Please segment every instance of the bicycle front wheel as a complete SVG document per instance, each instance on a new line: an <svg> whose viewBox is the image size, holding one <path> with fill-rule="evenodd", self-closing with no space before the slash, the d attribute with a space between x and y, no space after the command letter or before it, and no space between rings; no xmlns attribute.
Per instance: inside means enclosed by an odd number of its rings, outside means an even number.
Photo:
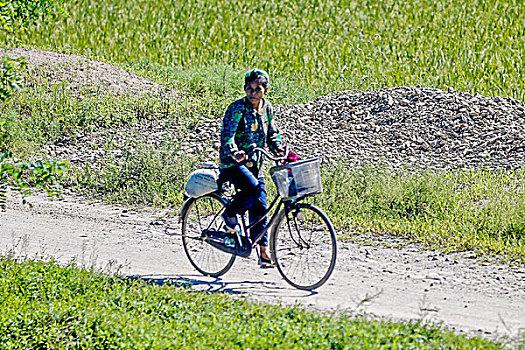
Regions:
<svg viewBox="0 0 525 350"><path fill-rule="evenodd" d="M205 241L203 231L207 229L216 230L221 230L222 220L220 215L226 203L224 199L216 194L212 193L198 198L191 198L181 213L182 221L182 239L185 252L191 264L202 274L208 276L217 277L222 275L230 269L235 260L235 255L224 252L214 247Z"/></svg>
<svg viewBox="0 0 525 350"><path fill-rule="evenodd" d="M272 232L271 243L272 257L281 275L288 283L296 288L304 290L313 290L323 285L329 278L335 266L336 256L336 240L335 231L328 217L318 208L307 203L300 203L291 208L286 208L281 211Z"/></svg>

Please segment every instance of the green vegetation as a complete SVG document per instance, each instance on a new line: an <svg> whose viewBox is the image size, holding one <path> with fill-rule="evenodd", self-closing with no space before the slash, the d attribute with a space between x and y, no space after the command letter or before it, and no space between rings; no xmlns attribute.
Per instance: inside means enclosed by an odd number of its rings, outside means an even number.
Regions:
<svg viewBox="0 0 525 350"><path fill-rule="evenodd" d="M177 1L75 0L64 5L67 16L29 31L20 31L13 40L0 34L0 39L16 46L25 45L80 54L129 65L154 63L187 69L227 66L242 71L254 65L269 70L271 76L286 79L301 90L311 88L318 94L333 90L421 84L427 86L445 88L452 85L458 90L487 95L503 95L525 100L525 77L522 69L525 65L525 5L520 0L479 0L466 2L457 0L434 0L310 1L302 0L246 2L241 0L212 2L204 0Z"/></svg>
<svg viewBox="0 0 525 350"><path fill-rule="evenodd" d="M446 251L472 250L483 256L496 255L521 262L525 262L525 171L481 170L434 171L395 173L386 169L367 167L351 170L341 166L323 177L324 193L313 199L326 209L336 226L353 229L359 233L366 232L389 233L407 237L426 244L431 247L438 247Z"/></svg>
<svg viewBox="0 0 525 350"><path fill-rule="evenodd" d="M63 162L48 161L24 162L12 160L12 151L15 135L11 128L12 120L5 111L0 110L0 148L0 208L4 205L6 197L6 190L9 184L24 196L28 195L31 191L29 186L38 186L42 188L50 195L56 195L58 187L58 180L62 175L65 166ZM24 0L15 0L7 2L0 2L0 29L8 34L12 34L16 25L21 29L41 19L46 19L54 16L60 11L60 7L53 1L47 0L28 1ZM22 81L21 72L27 68L24 58L13 59L3 56L0 62L0 101L2 105L12 97L13 93L20 89L20 85Z"/></svg>
<svg viewBox="0 0 525 350"><path fill-rule="evenodd" d="M106 201L121 202L137 205L148 204L163 207L171 206L179 209L183 199L182 192L189 174L203 163L202 159L195 158L187 156L181 148L180 140L165 140L159 147L147 143L130 140L125 149L133 149L133 152L127 151L119 160L112 155L112 151L120 149L117 145L109 143L104 151L105 155L102 164L87 163L70 177L70 183L76 187L79 192L83 191L95 196L103 197Z"/></svg>
<svg viewBox="0 0 525 350"><path fill-rule="evenodd" d="M62 10L60 5L64 0L12 0L0 2L0 29L9 33L11 33L17 29L22 29L27 28L30 24L35 24L39 21L45 19L51 19L56 17Z"/></svg>
<svg viewBox="0 0 525 350"><path fill-rule="evenodd" d="M22 30L27 29L30 24L35 24L40 20L46 20L54 17L61 11L60 0L36 0L32 1L24 0L13 0L9 1L0 1L0 32L2 36L11 39L15 29ZM25 69L25 60L21 58L15 60L7 57L3 57L0 61L0 101L3 102L7 100L14 91L18 90L21 82L20 72L16 68L17 63L22 71Z"/></svg>
<svg viewBox="0 0 525 350"><path fill-rule="evenodd" d="M455 335L436 326L426 325L420 322L398 323L366 320L344 316L334 317L324 316L295 307L282 307L252 303L233 299L224 294L188 293L186 289L167 284L159 286L78 268L73 263L64 268L53 262L33 261L17 262L8 258L0 257L0 323L0 343L3 349L55 348L60 349L79 348L102 349L207 349L211 348L234 349L378 349L382 348L395 349L501 349L505 344Z"/></svg>
<svg viewBox="0 0 525 350"><path fill-rule="evenodd" d="M65 182L79 191L102 197L109 201L141 205L180 207L185 180L190 172L210 157L204 150L191 157L183 148L183 141L189 142L201 123L212 121L218 123L226 106L236 96L235 85L242 78L232 71L215 75L211 85L205 85L201 76L194 71L185 73L178 104L161 95L119 96L98 92L94 89L70 89L67 83L52 84L48 82L38 87L21 92L6 106L11 112L9 120L11 133L5 133L11 144L22 153L45 142L59 142L96 131L106 133L94 146L99 155L93 161L81 163L70 171ZM524 193L525 179L522 171L493 171L489 170L434 172L417 172L409 169L402 173L393 173L379 167L349 170L342 164L335 169L325 169L323 177L324 193L312 199L326 210L338 228L356 233L373 232L400 235L446 251L474 250L480 255L498 255L512 261L525 262L525 251L523 241L525 236ZM155 145L134 129L146 128L150 122L168 131ZM178 77L183 77L182 72L171 72ZM143 66L145 76L151 67Z"/></svg>
<svg viewBox="0 0 525 350"><path fill-rule="evenodd" d="M26 62L23 58L15 59L11 59L7 57L3 57L0 61L0 101L5 101L9 99L14 91L19 90L22 80L20 74L20 70L25 70L26 66Z"/></svg>
<svg viewBox="0 0 525 350"><path fill-rule="evenodd" d="M357 234L368 232L380 234L388 233L424 243L429 247L446 251L458 251L471 250L482 256L499 256L510 261L525 263L525 171L482 170L426 171L397 173L380 167L366 167L350 170L341 164L335 168L323 168L323 194L308 199L324 209L338 229ZM205 157L188 157L179 151L181 146L175 139L163 143L161 148L139 143L132 146L119 146L125 149L132 148L135 152L117 160L111 154L118 146L108 146L103 167L86 164L72 182L79 190L102 196L107 200L135 204L153 204L158 206L179 207L182 202L182 192L189 172L204 162ZM269 195L273 196L275 190L271 179L266 179Z"/></svg>

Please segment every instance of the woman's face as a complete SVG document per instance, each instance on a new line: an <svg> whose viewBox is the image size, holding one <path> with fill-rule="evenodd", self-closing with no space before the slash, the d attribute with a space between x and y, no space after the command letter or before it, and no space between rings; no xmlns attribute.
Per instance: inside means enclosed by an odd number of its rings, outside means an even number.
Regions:
<svg viewBox="0 0 525 350"><path fill-rule="evenodd" d="M268 89L264 87L261 81L259 80L255 80L245 86L245 90L247 98L254 108L259 108L260 102L266 93Z"/></svg>

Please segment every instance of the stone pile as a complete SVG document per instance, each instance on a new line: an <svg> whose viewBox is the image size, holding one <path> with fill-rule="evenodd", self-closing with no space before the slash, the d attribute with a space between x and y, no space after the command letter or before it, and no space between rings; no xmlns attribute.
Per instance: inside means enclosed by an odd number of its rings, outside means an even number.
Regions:
<svg viewBox="0 0 525 350"><path fill-rule="evenodd" d="M346 91L322 97L304 104L276 107L277 122L285 139L302 158L318 156L325 164L340 160L351 166L367 163L380 163L395 168L405 167L436 168L475 168L482 167L514 169L525 166L525 103L510 98L488 97L447 90L417 87L396 87L364 92ZM106 155L101 145L110 143L112 156L117 159L138 152L133 148L142 143L156 150L167 145L178 157L182 154L199 159L218 159L219 137L222 115L209 119L179 121L177 116L164 118L164 111L159 111L159 118L143 120L139 124L120 129L98 130L70 136L42 148L49 157L70 160L74 163L101 162ZM176 104L178 93L148 80L102 62L93 61L82 57L29 49L0 49L0 56L26 57L31 73L28 84L36 84L42 79L52 81L65 81L69 87L83 91L88 88L111 93L137 96L152 93Z"/></svg>
<svg viewBox="0 0 525 350"><path fill-rule="evenodd" d="M525 103L513 99L496 97L492 98L449 90L414 87L397 87L365 92L348 91L322 97L304 104L276 107L276 118L284 139L301 158L320 157L323 163L342 162L351 167L366 164L378 164L395 169L407 167L440 169L469 168L490 168L517 169L525 166ZM108 130L84 135L71 143L48 145L45 150L51 155L77 163L101 161L104 157L102 149L88 145L101 145L110 138L118 148L110 152L118 159L124 154L134 154L133 144L143 142L150 144L153 149L161 149L162 145L180 145L177 155L185 154L198 160L218 160L219 136L222 119L221 115L213 120L203 118L186 125L170 119L153 119L122 130Z"/></svg>
<svg viewBox="0 0 525 350"><path fill-rule="evenodd" d="M169 98L176 98L176 92L167 89L162 85L145 78L104 62L91 60L81 56L65 54L54 52L23 48L0 49L0 57L7 56L11 58L24 57L29 65L25 83L29 88L34 85L51 84L61 82L67 82L67 89L76 90L82 96L86 91L111 93L120 96L124 95L141 96L148 94L160 95Z"/></svg>
<svg viewBox="0 0 525 350"><path fill-rule="evenodd" d="M303 158L317 156L325 162L341 159L350 166L366 163L381 163L396 168L406 166L422 168L474 168L483 167L513 169L525 166L525 104L518 100L496 97L492 98L453 91L451 87L447 91L436 89L416 87L395 87L366 92L349 91L322 97L308 103L292 106L281 106L277 108L278 121L284 135L291 145Z"/></svg>

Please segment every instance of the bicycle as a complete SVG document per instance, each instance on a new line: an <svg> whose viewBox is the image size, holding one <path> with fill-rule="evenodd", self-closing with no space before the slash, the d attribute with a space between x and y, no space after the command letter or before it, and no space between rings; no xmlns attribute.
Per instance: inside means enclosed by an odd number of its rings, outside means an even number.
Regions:
<svg viewBox="0 0 525 350"><path fill-rule="evenodd" d="M321 192L319 161L314 159L272 167L270 173L279 192L272 201L265 214L257 221L247 226L244 215L240 216L240 232L229 233L221 230L222 224L221 214L228 202L232 200L233 195L220 186L217 191L195 198L191 197L184 202L181 212L183 248L190 262L200 273L207 276L218 277L226 273L232 266L237 256L248 257L266 231L270 230L269 243L270 254L279 272L286 282L298 289L307 290L317 289L327 281L334 269L337 252L335 231L330 220L322 210L311 204L302 201L307 197ZM277 206L264 230L251 241L249 231ZM252 152L259 152L277 164L287 157L273 157L262 148L254 148Z"/></svg>

